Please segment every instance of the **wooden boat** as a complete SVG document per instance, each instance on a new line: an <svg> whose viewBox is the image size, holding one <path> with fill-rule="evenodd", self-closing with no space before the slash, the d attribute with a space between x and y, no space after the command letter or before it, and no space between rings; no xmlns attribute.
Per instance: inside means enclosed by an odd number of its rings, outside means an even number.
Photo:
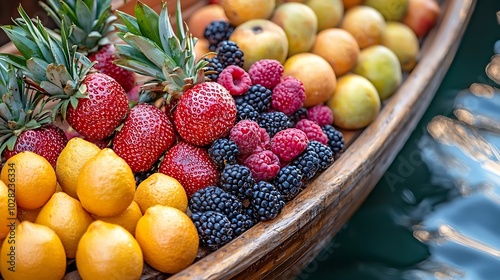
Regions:
<svg viewBox="0 0 500 280"><path fill-rule="evenodd" d="M199 258L189 267L175 275L166 275L146 266L142 279L243 279L286 279L297 275L329 242L362 203L397 155L429 105L453 59L476 2L475 0L448 0L442 2L442 13L439 22L423 41L420 60L415 69L405 77L405 81L394 95L385 103L377 119L365 129L361 131L344 131L346 143L348 147L340 158L328 169L318 176L292 201L287 204L280 215L276 219L266 222L261 222L222 248L209 254L201 253ZM187 17L196 9L207 4L206 1L182 0L183 14ZM115 0L114 7L120 10L132 14L135 0L124 4L122 0ZM159 10L160 0L142 0L146 4ZM11 52L15 50L10 44L0 48L0 52ZM80 279L75 271L66 275L65 279ZM170 11L174 10L175 1L169 1Z"/></svg>

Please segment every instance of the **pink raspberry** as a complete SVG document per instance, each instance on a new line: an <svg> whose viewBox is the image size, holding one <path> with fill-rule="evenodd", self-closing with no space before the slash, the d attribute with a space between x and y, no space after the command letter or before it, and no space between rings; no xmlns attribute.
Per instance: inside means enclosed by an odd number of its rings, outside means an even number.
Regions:
<svg viewBox="0 0 500 280"><path fill-rule="evenodd" d="M271 106L276 110L285 113L286 115L290 115L300 109L303 105L306 98L305 89L303 83L299 80L293 77L287 77L273 89L271 100Z"/></svg>
<svg viewBox="0 0 500 280"><path fill-rule="evenodd" d="M308 109L308 119L315 122L321 127L325 126L326 125L332 125L333 121L333 114L331 110L328 106L321 104L319 104Z"/></svg>
<svg viewBox="0 0 500 280"><path fill-rule="evenodd" d="M263 59L253 63L250 67L248 71L249 74L254 85L255 84L260 84L268 89L272 89L281 82L281 78L284 72L284 68L279 61L272 59Z"/></svg>
<svg viewBox="0 0 500 280"><path fill-rule="evenodd" d="M245 160L243 165L250 169L253 177L256 182L263 181L268 181L274 178L278 173L280 169L280 162L278 156L268 150L264 150L251 155Z"/></svg>
<svg viewBox="0 0 500 280"><path fill-rule="evenodd" d="M244 94L249 88L252 84L250 76L244 69L235 65L229 65L220 73L218 77L217 82L226 88L230 93L232 95L236 96Z"/></svg>
<svg viewBox="0 0 500 280"><path fill-rule="evenodd" d="M269 135L265 129L264 128L260 128L260 142L257 149L268 150L270 149L270 142L271 140Z"/></svg>
<svg viewBox="0 0 500 280"><path fill-rule="evenodd" d="M259 125L254 121L245 119L247 120L242 120L235 124L233 128L231 129L229 139L236 143L240 151L240 154L245 155L252 153L259 145L261 141L261 134Z"/></svg>
<svg viewBox="0 0 500 280"><path fill-rule="evenodd" d="M289 162L295 158L304 151L307 147L309 141L307 136L305 132L296 128L289 128L278 132L271 140L271 151L279 157L281 161Z"/></svg>
<svg viewBox="0 0 500 280"><path fill-rule="evenodd" d="M296 123L295 128L302 130L306 134L309 141L311 141L315 140L323 144L327 145L328 141L328 136L326 135L318 124L308 119L302 119Z"/></svg>

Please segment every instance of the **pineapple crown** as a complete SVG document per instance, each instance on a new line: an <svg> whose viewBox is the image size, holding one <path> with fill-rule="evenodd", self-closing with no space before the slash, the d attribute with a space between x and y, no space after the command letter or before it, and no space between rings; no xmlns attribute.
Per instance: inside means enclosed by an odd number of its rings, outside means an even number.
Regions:
<svg viewBox="0 0 500 280"><path fill-rule="evenodd" d="M118 19L113 13L111 7L111 0L47 0L47 4L39 2L40 5L54 21L59 28L59 32L64 29L67 30L74 24L73 31L68 37L69 45L78 45L78 51L87 54L97 51L100 46L106 45L111 43L109 36L114 30L113 23Z"/></svg>
<svg viewBox="0 0 500 280"><path fill-rule="evenodd" d="M162 2L162 7L159 16L153 9L138 0L134 10L135 16L118 11L117 15L124 24L114 24L119 31L117 35L127 44L116 44L118 59L114 62L121 67L150 78L141 87L140 101L151 103L162 97L167 100L179 98L182 93L194 85L205 81L204 68L209 63L204 60L196 61L194 49L197 39L192 36L182 18L180 1L177 0L176 15L176 33L173 28L169 18L166 2Z"/></svg>
<svg viewBox="0 0 500 280"><path fill-rule="evenodd" d="M53 120L51 117L51 110L45 110L44 108L47 101L41 93L32 89L29 85L25 84L20 73L12 65L0 60L0 94L1 98L0 103L0 155L6 147L12 151L18 137L23 131L28 130L36 129L45 124L51 123Z"/></svg>
<svg viewBox="0 0 500 280"><path fill-rule="evenodd" d="M31 19L20 5L18 9L21 18L14 19L15 25L6 25L1 27L15 46L21 55L7 54L0 55L0 59L5 61L20 69L25 81L38 90L50 96L50 99L62 100L55 107L53 111L53 119L60 111L65 118L67 107L70 103L73 108L77 106L79 98L87 97L87 90L85 86L82 82L85 77L92 68L93 64L87 57L76 51L76 46L70 47L67 37L71 34L73 25L61 25L66 27L61 29L61 37L57 36L47 31L39 19Z"/></svg>

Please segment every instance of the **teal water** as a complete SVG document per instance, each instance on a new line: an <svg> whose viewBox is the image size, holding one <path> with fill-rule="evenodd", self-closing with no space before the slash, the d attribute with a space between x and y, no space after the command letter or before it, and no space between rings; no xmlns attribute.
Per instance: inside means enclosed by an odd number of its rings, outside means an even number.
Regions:
<svg viewBox="0 0 500 280"><path fill-rule="evenodd" d="M485 73L485 68L494 54L495 42L500 39L500 28L495 13L500 10L500 0L478 0L474 13L464 35L456 56L433 101L408 141L367 199L350 220L323 251L303 271L297 279L463 279L500 279L500 91L476 83L495 85Z"/></svg>

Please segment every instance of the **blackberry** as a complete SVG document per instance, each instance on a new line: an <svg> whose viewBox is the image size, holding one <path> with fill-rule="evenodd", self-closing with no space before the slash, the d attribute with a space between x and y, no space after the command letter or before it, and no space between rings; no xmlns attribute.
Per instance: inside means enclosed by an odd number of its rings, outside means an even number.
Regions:
<svg viewBox="0 0 500 280"><path fill-rule="evenodd" d="M220 62L224 68L230 65L234 65L243 68L244 62L244 55L242 51L241 51L236 43L232 41L226 40L227 41L222 41L219 45L217 49L217 57Z"/></svg>
<svg viewBox="0 0 500 280"><path fill-rule="evenodd" d="M236 28L228 22L223 20L216 20L207 25L205 29L203 34L204 38L208 40L209 46L209 51L215 52L218 45L223 41L227 41L234 30Z"/></svg>
<svg viewBox="0 0 500 280"><path fill-rule="evenodd" d="M295 166L301 170L303 175L303 180L309 180L313 178L320 167L320 161L319 157L314 148L309 144L305 151L302 153L289 164Z"/></svg>
<svg viewBox="0 0 500 280"><path fill-rule="evenodd" d="M303 185L302 180L303 175L300 169L295 166L289 165L280 169L277 175L274 179L272 183L278 190L282 195L283 201L289 201L298 195Z"/></svg>
<svg viewBox="0 0 500 280"><path fill-rule="evenodd" d="M198 212L215 211L225 215L231 215L237 213L242 213L243 209L243 204L238 198L231 194L216 186L210 186L195 192L189 201L189 207L191 212Z"/></svg>
<svg viewBox="0 0 500 280"><path fill-rule="evenodd" d="M290 121L292 121L294 125L299 121L303 119L307 119L308 117L308 110L305 108L303 107L298 110L290 115L289 116Z"/></svg>
<svg viewBox="0 0 500 280"><path fill-rule="evenodd" d="M260 181L260 182L254 185L252 199L250 200L250 204L254 211L254 216L261 221L265 221L270 220L276 218L283 208L285 203L280 193L275 186L268 182L264 181Z"/></svg>
<svg viewBox="0 0 500 280"><path fill-rule="evenodd" d="M284 113L280 112L265 112L260 115L260 119L258 122L259 126L265 129L271 138L278 132L285 129L293 127L293 124L288 117Z"/></svg>
<svg viewBox="0 0 500 280"><path fill-rule="evenodd" d="M247 119L252 120L257 122L259 118L259 114L252 106L244 102L240 104L236 104L237 114L237 121L239 121Z"/></svg>
<svg viewBox="0 0 500 280"><path fill-rule="evenodd" d="M272 91L259 84L255 84L250 87L247 92L240 96L234 98L237 105L241 105L245 103L253 107L258 113L268 110L271 106L271 101Z"/></svg>
<svg viewBox="0 0 500 280"><path fill-rule="evenodd" d="M237 164L232 165L227 165L221 173L219 183L222 189L232 194L241 200L251 197L252 193L252 188L255 183L255 181L249 168L245 166Z"/></svg>
<svg viewBox="0 0 500 280"><path fill-rule="evenodd" d="M255 210L249 205L248 207L244 207L243 210L243 214L247 216L252 222L254 225L258 223L259 222L259 218L258 220Z"/></svg>
<svg viewBox="0 0 500 280"><path fill-rule="evenodd" d="M219 138L214 141L208 150L210 156L216 165L219 169L223 169L227 165L231 164L235 164L240 153L237 145L232 141L226 138Z"/></svg>
<svg viewBox="0 0 500 280"><path fill-rule="evenodd" d="M335 156L339 154L343 151L344 147L344 138L342 133L334 128L334 127L330 125L326 125L322 127L323 132L327 135L328 139L328 145L331 149L334 155Z"/></svg>
<svg viewBox="0 0 500 280"><path fill-rule="evenodd" d="M324 170L330 166L334 161L334 155L332 151L328 146L321 143L317 141L313 140L314 141L310 141L308 145L310 145L315 151L318 155L320 161L319 163L319 167L318 172Z"/></svg>
<svg viewBox="0 0 500 280"><path fill-rule="evenodd" d="M197 229L200 240L202 245L207 247L211 250L214 251L218 249L232 240L234 236L233 232L234 232L230 221L226 215L213 211L208 211L206 212L198 212L192 213L191 218L194 224Z"/></svg>
<svg viewBox="0 0 500 280"><path fill-rule="evenodd" d="M249 229L255 224L255 220L250 216L244 213L239 213L235 215L234 216L233 214L231 218L229 218L233 232L234 237L236 237L240 235Z"/></svg>
<svg viewBox="0 0 500 280"><path fill-rule="evenodd" d="M224 67L223 66L220 62L217 57L208 58L206 57L202 59L206 61L207 61L208 65L204 68L205 70L205 76L211 81L217 81L219 74L223 71Z"/></svg>

